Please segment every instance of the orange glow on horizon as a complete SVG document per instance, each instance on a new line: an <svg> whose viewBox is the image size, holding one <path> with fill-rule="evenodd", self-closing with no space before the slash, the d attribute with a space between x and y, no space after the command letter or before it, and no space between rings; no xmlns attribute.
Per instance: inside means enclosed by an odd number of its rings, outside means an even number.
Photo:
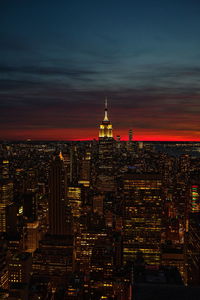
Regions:
<svg viewBox="0 0 200 300"><path fill-rule="evenodd" d="M84 128L79 129L75 128L65 129L67 128L55 128L51 129L43 129L21 130L6 130L0 134L0 140L25 140L29 139L34 140L52 140L58 141L77 140L89 140L98 139L98 129ZM133 129L133 140L140 141L200 141L200 132L184 131L165 131L142 129ZM120 130L114 129L114 139L117 135L121 135L121 140L128 140L128 129Z"/></svg>

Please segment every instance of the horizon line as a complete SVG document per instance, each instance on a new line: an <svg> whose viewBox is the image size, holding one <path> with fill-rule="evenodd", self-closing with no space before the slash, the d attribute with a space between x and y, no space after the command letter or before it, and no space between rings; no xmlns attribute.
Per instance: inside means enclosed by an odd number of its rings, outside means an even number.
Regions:
<svg viewBox="0 0 200 300"><path fill-rule="evenodd" d="M28 139L0 139L0 143L5 142L71 142L94 141L99 141L99 138L87 139L60 139L62 140L56 139L32 139L26 138ZM173 140L168 139L164 140L158 140L146 139L142 140L140 139L135 139L130 142L193 142L200 143L200 140ZM118 141L117 140L113 138L113 140L117 141L117 142L129 142L129 139L121 139Z"/></svg>

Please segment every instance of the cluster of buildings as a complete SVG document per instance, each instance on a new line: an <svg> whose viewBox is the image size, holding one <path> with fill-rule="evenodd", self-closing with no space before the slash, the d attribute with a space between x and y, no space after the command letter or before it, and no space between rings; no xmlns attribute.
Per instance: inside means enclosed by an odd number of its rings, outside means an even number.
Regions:
<svg viewBox="0 0 200 300"><path fill-rule="evenodd" d="M179 156L156 150L153 143L134 142L132 130L129 130L129 141L120 141L120 136L114 139L106 102L103 120L99 130L99 140L76 142L2 142L0 146L0 299L22 300L48 299L91 300L106 299L127 300L164 299L170 295L177 299L194 299L199 290L192 287L200 285L200 158L184 154Z"/></svg>

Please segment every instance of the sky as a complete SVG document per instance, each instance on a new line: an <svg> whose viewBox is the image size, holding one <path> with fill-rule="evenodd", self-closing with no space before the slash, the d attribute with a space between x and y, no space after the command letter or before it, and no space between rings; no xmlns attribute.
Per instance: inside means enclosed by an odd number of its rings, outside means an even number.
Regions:
<svg viewBox="0 0 200 300"><path fill-rule="evenodd" d="M58 0L0 0L0 140L23 140L29 138L35 140L78 140L98 138L98 128L103 118L105 97L108 98L109 117L113 125L114 136L121 135L121 139L127 139L129 129L132 128L135 140L191 140L200 141L200 11L200 0L96 0Z"/></svg>

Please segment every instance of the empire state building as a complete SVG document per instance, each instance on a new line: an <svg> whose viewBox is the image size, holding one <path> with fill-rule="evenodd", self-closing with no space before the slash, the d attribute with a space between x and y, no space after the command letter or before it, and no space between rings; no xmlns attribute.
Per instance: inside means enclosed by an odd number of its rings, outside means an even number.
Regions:
<svg viewBox="0 0 200 300"><path fill-rule="evenodd" d="M100 123L99 137L98 166L97 187L98 190L107 192L115 190L114 169L113 163L114 159L113 160L114 155L115 141L113 137L112 126L112 125L108 117L107 98L105 101L104 118L101 124Z"/></svg>
<svg viewBox="0 0 200 300"><path fill-rule="evenodd" d="M108 118L108 113L107 102L107 98L105 101L104 118L101 124L100 125L99 135L99 139L110 138L112 139L113 138L112 125L109 119Z"/></svg>

